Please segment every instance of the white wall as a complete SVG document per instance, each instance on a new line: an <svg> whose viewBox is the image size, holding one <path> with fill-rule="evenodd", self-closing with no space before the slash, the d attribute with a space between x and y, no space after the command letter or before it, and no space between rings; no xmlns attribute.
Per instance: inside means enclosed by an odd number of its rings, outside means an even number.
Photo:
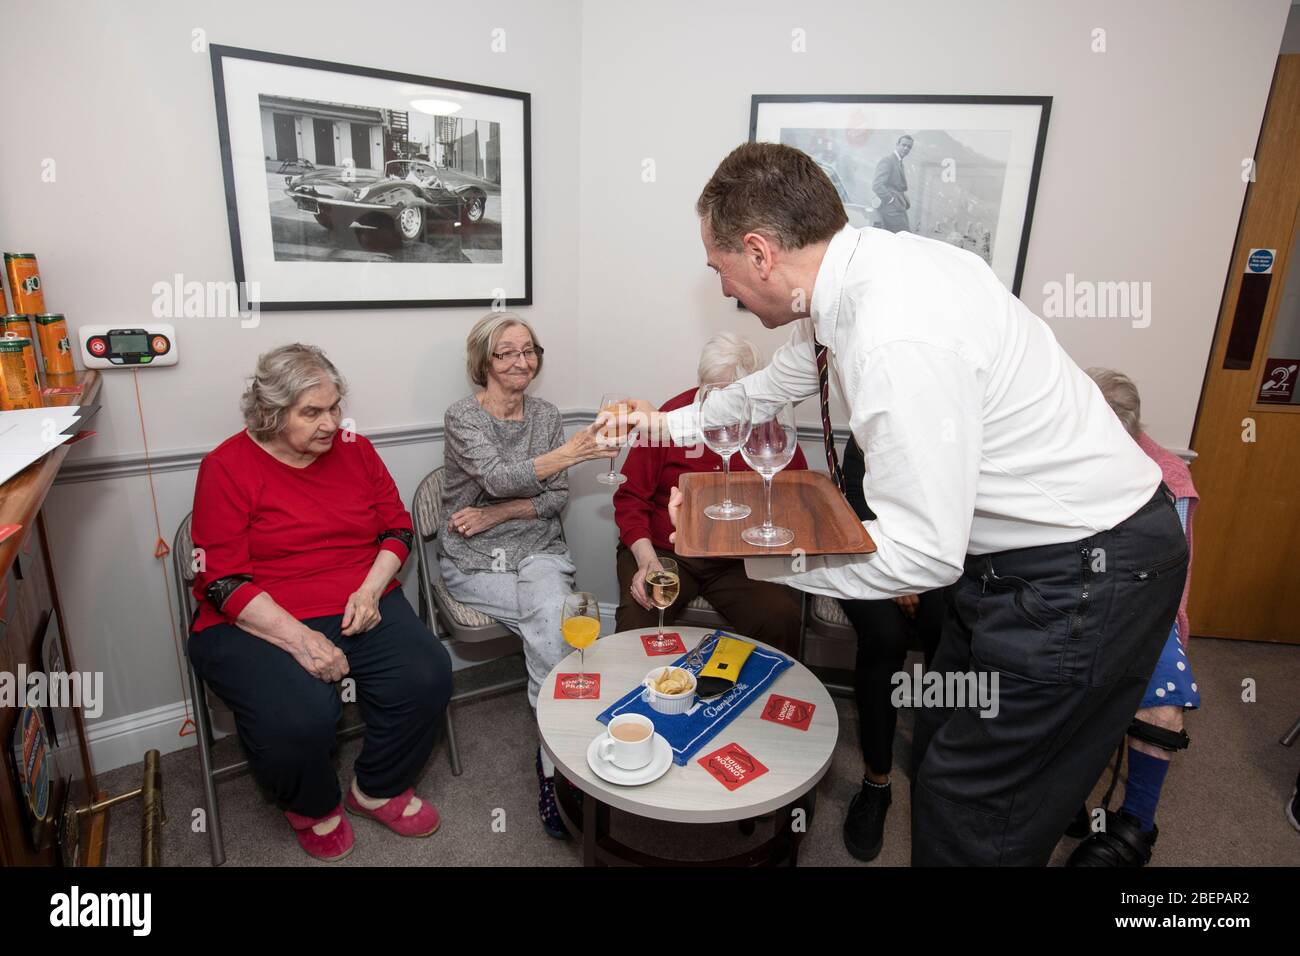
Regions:
<svg viewBox="0 0 1300 956"><path fill-rule="evenodd" d="M717 329L746 330L769 346L784 340L722 298L699 245L693 202L719 160L747 137L752 93L1046 94L1054 97L1021 298L1041 314L1044 284L1073 273L1078 279L1151 282L1153 309L1151 327L1138 330L1125 320L1056 320L1051 325L1079 365L1113 365L1130 373L1142 390L1144 418L1157 441L1187 446L1245 188L1241 160L1253 154L1289 0L1146 0L1142 3L936 0L918 4L752 0L742 4L660 0L651 16L632 16L624 4L587 4L584 17L583 104L582 326L584 342L610 342L610 320L625 326L642 354L690 353ZM629 373L633 391L666 397L687 383L688 362L669 377L660 362L635 362ZM1092 30L1106 29L1106 53L1091 53ZM655 160L657 182L641 182L642 161ZM794 29L806 31L806 53L791 52Z"/></svg>
<svg viewBox="0 0 1300 956"><path fill-rule="evenodd" d="M699 246L692 203L719 159L747 136L750 95L757 92L1045 93L1055 97L1023 289L1026 303L1041 309L1043 284L1073 273L1082 279L1151 281L1155 312L1152 326L1057 321L1055 331L1080 364L1117 364L1138 379L1151 432L1167 445L1187 444L1244 189L1239 164L1253 150L1288 6L1285 0L1149 0L1145 3L934 0L911 6L888 2L619 2L389 2L381 10L404 24L373 42L356 25L369 14L351 0L282 3L47 0L5 4L5 36L23 38L0 57L0 78L35 100L0 150L0 244L39 254L49 309L67 313L70 325L136 320L149 315L152 285L181 272L188 281L233 278L208 55L191 51L191 30L203 27L209 41L529 91L533 94L533 245L536 307L526 310L547 344L547 369L535 390L564 409L592 408L603 389L620 386L658 401L691 384L699 343L719 328L742 329L769 351L782 339L722 299ZM256 330L229 321L177 319L182 364L140 375L152 452L208 448L238 428L237 396L258 352L303 338L325 347L353 383L350 411L363 432L440 420L446 405L469 390L462 371L463 337L480 309L267 313ZM50 498L52 533L79 667L107 672L106 722L180 700L165 590L152 553L156 533L143 477L58 485ZM614 600L612 510L591 464L577 471L566 524L583 586ZM108 374L95 438L76 447L72 460L136 455L143 447L130 377ZM435 442L385 447L383 454L405 495L442 456ZM193 470L160 474L157 495L166 536L189 507ZM1094 27L1107 29L1108 53L1089 52ZM493 27L506 29L507 52L493 54L489 45ZM794 28L807 31L807 53L790 52ZM656 160L656 182L640 180L645 157ZM39 178L46 158L58 163L55 183Z"/></svg>

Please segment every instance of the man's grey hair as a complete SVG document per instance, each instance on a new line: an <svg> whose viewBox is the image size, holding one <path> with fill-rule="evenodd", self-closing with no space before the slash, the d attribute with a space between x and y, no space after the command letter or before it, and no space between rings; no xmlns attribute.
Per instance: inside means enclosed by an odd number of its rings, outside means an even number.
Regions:
<svg viewBox="0 0 1300 956"><path fill-rule="evenodd" d="M702 349L698 367L698 383L702 385L732 382L757 370L759 366L760 356L755 345L732 332L721 332L708 339Z"/></svg>
<svg viewBox="0 0 1300 956"><path fill-rule="evenodd" d="M333 383L342 399L347 390L346 382L321 349L312 345L295 343L270 350L259 357L255 371L241 399L241 407L246 425L251 435L260 442L271 441L283 430L288 413L307 391L326 382Z"/></svg>
<svg viewBox="0 0 1300 956"><path fill-rule="evenodd" d="M1142 432L1140 395L1135 384L1127 375L1111 369L1099 367L1091 367L1085 371L1098 386L1107 402L1131 436L1135 438Z"/></svg>

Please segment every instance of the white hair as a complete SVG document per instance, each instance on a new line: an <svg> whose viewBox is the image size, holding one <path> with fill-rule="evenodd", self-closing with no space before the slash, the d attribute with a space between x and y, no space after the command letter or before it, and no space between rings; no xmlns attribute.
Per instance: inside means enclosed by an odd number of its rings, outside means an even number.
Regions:
<svg viewBox="0 0 1300 956"><path fill-rule="evenodd" d="M721 332L708 339L702 349L697 372L699 385L732 382L757 370L759 366L760 356L756 345L731 332Z"/></svg>
<svg viewBox="0 0 1300 956"><path fill-rule="evenodd" d="M1086 373L1097 384L1107 402L1131 436L1135 438L1142 432L1140 398L1136 385L1127 375L1111 369L1096 367L1086 369Z"/></svg>

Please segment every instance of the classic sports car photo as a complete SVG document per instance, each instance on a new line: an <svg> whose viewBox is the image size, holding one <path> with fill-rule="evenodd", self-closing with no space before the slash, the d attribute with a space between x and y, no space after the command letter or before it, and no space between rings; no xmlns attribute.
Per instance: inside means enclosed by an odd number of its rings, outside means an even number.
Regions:
<svg viewBox="0 0 1300 956"><path fill-rule="evenodd" d="M265 94L259 96L273 253L276 261L377 261L411 263L501 263L502 248L501 124L494 120L310 100Z"/></svg>
<svg viewBox="0 0 1300 956"><path fill-rule="evenodd" d="M362 248L385 248L405 242L423 241L428 231L446 223L455 228L477 225L485 216L488 192L470 176L450 170L438 170L431 163L415 160L391 160L386 166L383 177L359 174L350 167L315 171L285 177L286 191L300 210L310 213L329 231L351 230Z"/></svg>

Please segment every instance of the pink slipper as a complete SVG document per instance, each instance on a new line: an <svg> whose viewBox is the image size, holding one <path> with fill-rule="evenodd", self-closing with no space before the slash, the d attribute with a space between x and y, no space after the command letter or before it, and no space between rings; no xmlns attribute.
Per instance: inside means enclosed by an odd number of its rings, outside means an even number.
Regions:
<svg viewBox="0 0 1300 956"><path fill-rule="evenodd" d="M354 834L346 815L342 813L343 808L341 804L333 810L320 818L312 818L289 811L283 812L294 830L300 846L311 856L327 862L337 861L349 855L354 847ZM339 823L333 830L323 836L314 832L312 827L335 816L339 816Z"/></svg>
<svg viewBox="0 0 1300 956"><path fill-rule="evenodd" d="M362 806L349 786L344 802L346 809L351 813L370 818L382 823L394 832L406 837L427 837L436 831L441 823L438 812L427 800L422 800L420 809L415 814L404 816L404 811L414 797L413 789L409 788L374 810Z"/></svg>

